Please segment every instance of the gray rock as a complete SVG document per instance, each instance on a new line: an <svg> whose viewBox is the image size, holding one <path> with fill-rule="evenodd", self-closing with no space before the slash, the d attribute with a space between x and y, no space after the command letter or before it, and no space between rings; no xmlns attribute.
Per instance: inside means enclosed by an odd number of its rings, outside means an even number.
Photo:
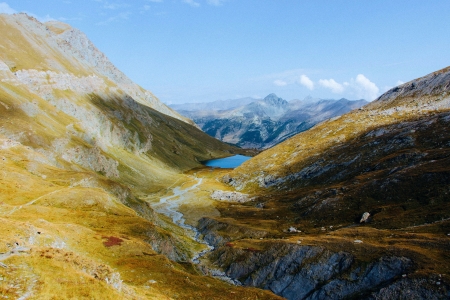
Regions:
<svg viewBox="0 0 450 300"><path fill-rule="evenodd" d="M224 191L218 190L216 190L211 194L211 198L218 201L230 202L243 203L248 202L253 200L253 198L249 197L249 195L237 192Z"/></svg>
<svg viewBox="0 0 450 300"><path fill-rule="evenodd" d="M450 299L450 286L445 286L441 288L437 289L428 280L423 278L419 279L409 279L405 278L398 281L371 294L369 298L371 300L383 300L387 299L410 300L417 300L428 299L432 300L445 299Z"/></svg>
<svg viewBox="0 0 450 300"><path fill-rule="evenodd" d="M364 223L367 222L370 216L370 213L367 212L363 213L363 214L361 218L360 223Z"/></svg>

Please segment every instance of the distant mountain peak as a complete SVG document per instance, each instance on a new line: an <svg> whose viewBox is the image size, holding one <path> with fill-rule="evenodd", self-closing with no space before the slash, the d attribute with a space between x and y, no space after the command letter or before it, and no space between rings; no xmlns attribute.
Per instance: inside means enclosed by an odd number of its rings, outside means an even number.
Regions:
<svg viewBox="0 0 450 300"><path fill-rule="evenodd" d="M271 105L276 106L287 106L288 104L288 102L287 101L283 99L278 97L275 93L271 93L262 100L264 102Z"/></svg>
<svg viewBox="0 0 450 300"><path fill-rule="evenodd" d="M340 115L368 103L364 101L334 100L323 100L316 98L308 97L304 100L293 100L289 102L272 93L262 99L256 100L244 106L242 100L238 99L237 103L242 104L231 109L220 111L211 111L212 103L204 103L204 105L181 105L176 108L188 108L183 113L194 120L200 128L210 135L229 143L235 144L245 148L268 148L300 132L308 129L321 121Z"/></svg>

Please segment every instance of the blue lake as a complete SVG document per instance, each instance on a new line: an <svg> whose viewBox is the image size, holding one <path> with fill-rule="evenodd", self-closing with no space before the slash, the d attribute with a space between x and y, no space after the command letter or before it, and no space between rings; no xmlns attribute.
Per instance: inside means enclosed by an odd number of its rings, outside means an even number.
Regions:
<svg viewBox="0 0 450 300"><path fill-rule="evenodd" d="M202 162L205 166L221 168L235 168L239 166L244 162L251 158L251 157L241 155L237 155L233 156L219 159L215 159Z"/></svg>

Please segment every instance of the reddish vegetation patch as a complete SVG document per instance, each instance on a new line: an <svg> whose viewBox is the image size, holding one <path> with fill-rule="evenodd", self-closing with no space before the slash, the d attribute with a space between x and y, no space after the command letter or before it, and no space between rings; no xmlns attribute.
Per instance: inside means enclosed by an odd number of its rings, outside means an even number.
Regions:
<svg viewBox="0 0 450 300"><path fill-rule="evenodd" d="M117 237L111 236L110 237L102 236L103 239L107 239L103 243L105 247L109 247L117 245L122 245L120 244L124 241L123 240Z"/></svg>
<svg viewBox="0 0 450 300"><path fill-rule="evenodd" d="M225 244L228 248L229 247L233 248L234 246L234 244L230 242L228 242Z"/></svg>

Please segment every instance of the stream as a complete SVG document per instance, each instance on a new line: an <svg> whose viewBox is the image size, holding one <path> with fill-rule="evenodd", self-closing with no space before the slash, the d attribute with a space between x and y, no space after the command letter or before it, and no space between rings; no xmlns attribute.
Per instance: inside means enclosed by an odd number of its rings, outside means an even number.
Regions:
<svg viewBox="0 0 450 300"><path fill-rule="evenodd" d="M202 183L203 179L195 177L196 183L192 186L182 190L181 187L176 187L172 189L173 195L164 197L161 197L159 202L151 205L154 210L158 213L160 213L172 219L173 223L189 232L192 239L197 242L206 245L208 248L195 254L191 260L192 263L199 264L201 257L214 250L214 247L202 239L201 234L195 227L184 223L186 220L183 215L179 210L180 207L186 199L186 193L197 188ZM239 282L229 277L222 271L213 269L208 269L211 276L215 277L234 285L241 285Z"/></svg>

